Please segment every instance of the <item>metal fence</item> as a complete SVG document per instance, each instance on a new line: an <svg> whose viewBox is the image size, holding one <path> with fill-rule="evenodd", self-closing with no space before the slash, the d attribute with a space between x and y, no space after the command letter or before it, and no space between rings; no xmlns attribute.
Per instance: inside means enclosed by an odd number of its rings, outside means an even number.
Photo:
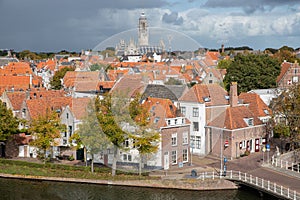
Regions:
<svg viewBox="0 0 300 200"><path fill-rule="evenodd" d="M272 166L282 168L280 169L290 170L294 172L300 173L300 166L299 162L291 162L278 158L276 158L272 157L271 162L271 164Z"/></svg>
<svg viewBox="0 0 300 200"><path fill-rule="evenodd" d="M230 180L243 182L255 188L258 188L266 192L271 193L274 195L280 196L287 199L291 199L296 200L300 199L300 194L295 191L278 184L274 182L257 177L253 176L250 174L245 173L238 171L232 171L232 170L227 172L226 176L220 176L218 173L214 172L203 172L199 174L198 179L204 180L207 179L226 179Z"/></svg>

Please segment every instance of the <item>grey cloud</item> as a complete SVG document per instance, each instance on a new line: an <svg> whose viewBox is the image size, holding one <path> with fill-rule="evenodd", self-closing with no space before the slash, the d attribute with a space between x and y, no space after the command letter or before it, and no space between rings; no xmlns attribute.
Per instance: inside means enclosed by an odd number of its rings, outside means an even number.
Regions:
<svg viewBox="0 0 300 200"><path fill-rule="evenodd" d="M173 12L169 14L167 13L165 13L162 18L162 21L166 23L177 25L182 25L183 23L183 19L180 15L180 17L178 17L178 12Z"/></svg>
<svg viewBox="0 0 300 200"><path fill-rule="evenodd" d="M250 0L252 1L246 0L225 0L227 1L221 0L207 0L204 5L204 7L215 8L241 8L243 9L245 13L250 14L255 13L253 12L259 11L263 12L272 10L276 7L288 5L292 7L298 5L300 5L300 1L298 0L290 0L286 1L280 0Z"/></svg>

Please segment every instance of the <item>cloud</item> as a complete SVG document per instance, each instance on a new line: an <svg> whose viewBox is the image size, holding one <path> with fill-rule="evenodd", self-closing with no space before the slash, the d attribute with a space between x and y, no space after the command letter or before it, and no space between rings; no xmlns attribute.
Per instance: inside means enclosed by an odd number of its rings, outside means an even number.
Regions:
<svg viewBox="0 0 300 200"><path fill-rule="evenodd" d="M180 15L180 17L178 16L178 12L171 12L170 14L166 13L163 15L162 20L164 22L169 24L178 25L182 25L183 23L183 19Z"/></svg>
<svg viewBox="0 0 300 200"><path fill-rule="evenodd" d="M227 1L221 0L208 0L204 3L204 7L211 8L242 8L246 14L251 14L257 11L263 12L268 11L270 11L277 7L284 6L289 6L293 7L300 4L299 0L290 0L286 1L278 0L250 0L252 1L246 0L225 0Z"/></svg>

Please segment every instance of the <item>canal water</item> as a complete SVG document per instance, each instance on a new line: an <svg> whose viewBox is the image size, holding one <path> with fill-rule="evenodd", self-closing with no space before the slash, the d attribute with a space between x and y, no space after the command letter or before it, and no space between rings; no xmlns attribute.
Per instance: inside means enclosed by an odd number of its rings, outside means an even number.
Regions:
<svg viewBox="0 0 300 200"><path fill-rule="evenodd" d="M72 183L56 182L46 181L34 181L14 179L0 178L0 199L3 200L74 200L147 200L252 200L261 199L258 193L259 192L247 190L234 190L212 191L192 191L184 190L162 189L145 188L104 185Z"/></svg>

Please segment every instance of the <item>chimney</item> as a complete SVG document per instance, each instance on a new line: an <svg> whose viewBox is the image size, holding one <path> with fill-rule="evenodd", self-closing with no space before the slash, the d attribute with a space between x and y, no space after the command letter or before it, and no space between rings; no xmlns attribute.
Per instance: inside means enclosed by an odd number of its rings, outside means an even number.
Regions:
<svg viewBox="0 0 300 200"><path fill-rule="evenodd" d="M238 106L238 101L237 86L237 82L232 82L230 86L230 105L231 107L235 107Z"/></svg>

